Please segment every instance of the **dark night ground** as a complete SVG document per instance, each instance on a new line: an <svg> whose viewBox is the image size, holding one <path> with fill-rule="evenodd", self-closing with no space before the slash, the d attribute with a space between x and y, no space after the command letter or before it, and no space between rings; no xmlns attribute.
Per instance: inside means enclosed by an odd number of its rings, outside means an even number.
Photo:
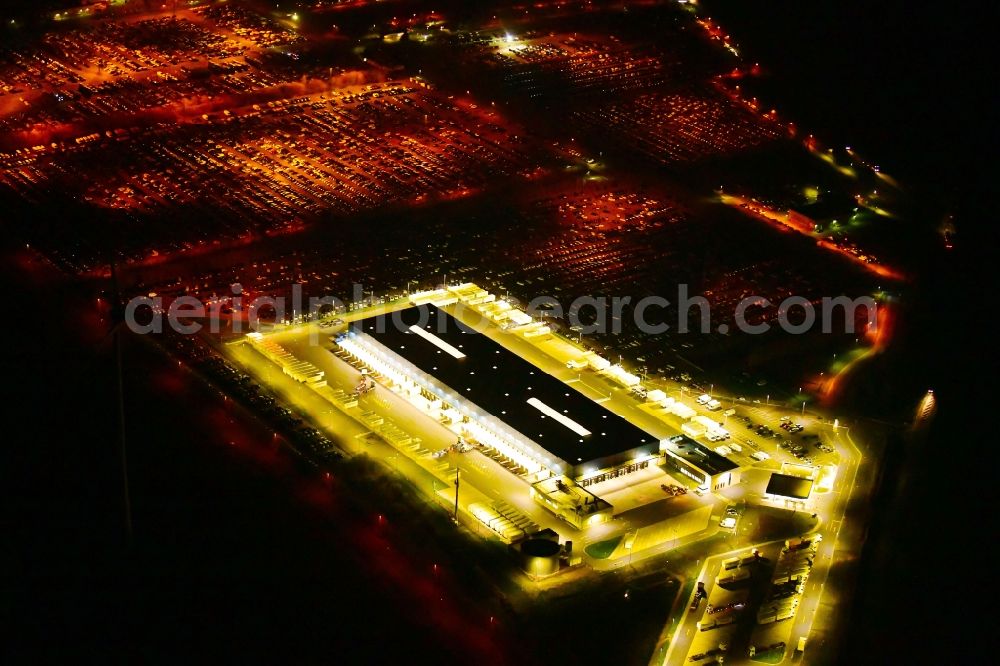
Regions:
<svg viewBox="0 0 1000 666"><path fill-rule="evenodd" d="M977 472L981 460L987 460L987 434L971 414L970 392L981 369L973 369L995 354L990 348L996 332L984 324L995 305L996 280L993 275L996 214L990 207L996 172L983 152L994 129L995 96L985 74L990 39L980 27L984 18L976 8L896 1L872 4L867 2L804 3L787 0L732 3L704 0L712 16L729 28L736 41L776 72L774 86L781 106L817 135L837 137L872 156L927 200L929 213L949 208L960 221L961 245L943 262L927 267L914 293L906 334L866 377L858 395L876 397L888 386L924 383L935 390L941 409L926 439L895 443L876 504L878 516L871 526L841 663L977 663L983 655L974 631L969 631L963 588L971 601L988 593L976 590L973 576L987 556L975 542L988 524L989 471Z"/></svg>
<svg viewBox="0 0 1000 666"><path fill-rule="evenodd" d="M14 561L7 569L16 584L11 608L20 639L4 646L14 664L71 654L92 660L164 663L193 659L258 663L399 663L436 657L444 663L542 663L551 651L545 627L579 636L563 654L576 662L639 661L652 650L673 598L664 576L646 577L625 603L617 576L604 577L597 586L574 591L569 607L591 602L609 614L607 626L628 645L611 645L586 628L594 618L563 614L514 615L477 581L465 558L503 568L509 559L496 548L477 553L447 546L448 537L413 535L401 513L412 505L393 488L380 488L377 506L360 504L354 498L375 495L369 486L319 478L274 446L270 433L223 401L194 376L134 337L125 344L130 473L136 533L132 554L126 554L121 539L119 481L114 454L113 380L106 341L96 357L86 345L99 335L99 324L75 310L53 313L54 325L18 341L26 361L44 353L66 380L51 387L29 381L20 397L32 422L26 445L12 448L20 462L40 473L15 480ZM23 298L50 294L57 284L21 284ZM363 464L356 464L343 474L381 481ZM453 530L435 511L431 527ZM67 336L69 319L80 323L77 337ZM31 277L49 273L29 268Z"/></svg>
<svg viewBox="0 0 1000 666"><path fill-rule="evenodd" d="M424 614L378 590L379 583L339 553L347 543L329 512L287 472L272 473L275 464L229 450L221 440L205 442L199 419L167 409L171 382L153 375L154 393L137 389L133 401L151 400L149 417L161 446L133 447L136 517L142 533L137 569L121 556L117 475L109 430L114 424L107 356L90 351L95 328L76 312L57 308L67 300L57 285L36 283L38 272L6 260L1 270L7 322L26 321L21 327L4 326L6 424L4 471L13 498L4 502L4 586L15 594L3 594L4 625L17 640L4 642L5 663L24 663L23 643L42 644L50 654L118 656L134 644L146 655L227 661L374 662L421 661L450 644L440 629L411 628ZM953 472L911 447L886 479L885 519L874 526L843 663L942 663L977 657L969 638L956 639L946 630L970 613L964 606L987 593L975 592L974 550L988 547L988 505L981 502L954 513L964 484L977 467L984 433L969 437L954 408L970 394L958 372L969 349L988 353L987 345L965 346L964 334L992 336L955 317L965 305L964 292L989 295L996 281L966 272L978 265L973 251L995 216L977 219L977 185L986 180L975 144L988 106L978 93L968 94L956 72L970 63L945 57L975 37L948 23L968 8L893 4L874 14L859 13L860 3L840 3L822 23L826 31L787 29L802 17L782 1L767 27L742 28L724 12L717 15L746 49L755 49L764 61L777 50L772 68L818 68L812 88L797 86L805 98L821 99L832 136L845 136L885 161L887 171L959 201L959 255L951 266L935 267L925 285L921 333L908 340L909 351L923 350L921 372L936 388L943 408L929 439L949 452ZM131 426L143 428L144 404L133 405ZM970 316L983 319L994 303L984 298ZM931 142L928 149L912 154L915 137ZM843 42L861 44L844 60ZM882 91L891 103L872 104ZM905 481L905 491L895 493L896 480ZM446 661L463 661L454 651Z"/></svg>
<svg viewBox="0 0 1000 666"><path fill-rule="evenodd" d="M13 500L4 504L11 519L3 541L15 549L5 554L5 587L13 583L14 596L3 595L18 640L3 646L15 663L36 662L38 654L89 656L90 660L173 663L183 659L264 662L402 662L417 654L439 654L449 662L462 663L466 653L491 654L494 637L503 637L468 600L455 601L446 579L432 580L426 548L406 558L384 547L399 541L390 529L377 530L374 509L355 506L321 481L297 471L287 455L275 453L268 434L239 414L231 424L226 406L187 373L135 340L126 345L130 462L136 537L131 556L123 549L119 477L115 456L114 386L107 340L96 355L90 344L100 337L100 324L76 308L51 312L52 325L15 330L7 371L27 379L18 382L6 423L27 425L11 437L4 469L12 471ZM3 282L18 285L7 312L32 312L40 298L77 306L80 302L43 277L51 272L6 261ZM40 363L59 379L48 383L35 373Z"/></svg>

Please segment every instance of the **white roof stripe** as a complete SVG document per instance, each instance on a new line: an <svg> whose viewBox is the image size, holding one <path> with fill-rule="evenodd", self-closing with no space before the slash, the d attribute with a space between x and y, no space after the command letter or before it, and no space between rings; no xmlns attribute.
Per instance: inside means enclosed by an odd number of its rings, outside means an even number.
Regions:
<svg viewBox="0 0 1000 666"><path fill-rule="evenodd" d="M530 398L526 402L546 415L554 419L563 425L581 436L586 436L592 433L577 422L558 412L547 405L537 398Z"/></svg>
<svg viewBox="0 0 1000 666"><path fill-rule="evenodd" d="M440 349L457 359L465 358L465 354L444 340L416 325L410 325L409 330L435 345Z"/></svg>

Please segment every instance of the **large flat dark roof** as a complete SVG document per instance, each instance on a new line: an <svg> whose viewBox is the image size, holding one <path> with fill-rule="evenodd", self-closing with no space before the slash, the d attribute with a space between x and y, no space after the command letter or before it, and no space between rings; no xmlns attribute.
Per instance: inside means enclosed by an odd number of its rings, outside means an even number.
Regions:
<svg viewBox="0 0 1000 666"><path fill-rule="evenodd" d="M813 481L809 479L777 473L772 473L764 493L771 495L775 495L800 499L805 499L809 497L813 485Z"/></svg>
<svg viewBox="0 0 1000 666"><path fill-rule="evenodd" d="M671 453L691 464L711 476L736 469L738 465L721 455L685 435L678 435L668 439L666 443L667 450Z"/></svg>
<svg viewBox="0 0 1000 666"><path fill-rule="evenodd" d="M355 326L391 350L570 465L576 465L647 445L651 454L658 450L658 439L549 374L488 337L461 324L449 314L431 305L421 305L359 321ZM410 331L408 327L419 323L427 331L464 354L464 358L456 358L427 339ZM561 416L570 419L591 433L582 436L563 423L528 403L533 397Z"/></svg>

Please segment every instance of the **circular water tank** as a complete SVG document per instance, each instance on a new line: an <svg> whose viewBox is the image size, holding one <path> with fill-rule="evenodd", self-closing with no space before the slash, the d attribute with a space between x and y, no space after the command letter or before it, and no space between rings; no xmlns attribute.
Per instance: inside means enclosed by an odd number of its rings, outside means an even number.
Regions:
<svg viewBox="0 0 1000 666"><path fill-rule="evenodd" d="M546 576L557 572L559 568L559 556L561 549L558 542L545 539L529 539L521 543L522 567L525 572L533 576Z"/></svg>

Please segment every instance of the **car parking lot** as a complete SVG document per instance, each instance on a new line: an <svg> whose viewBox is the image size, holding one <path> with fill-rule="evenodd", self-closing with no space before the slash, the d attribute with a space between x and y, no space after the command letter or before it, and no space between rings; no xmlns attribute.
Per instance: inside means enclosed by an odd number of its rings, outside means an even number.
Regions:
<svg viewBox="0 0 1000 666"><path fill-rule="evenodd" d="M128 258L139 260L183 248L183 244L203 244L250 235L294 230L325 215L346 215L398 203L418 204L437 199L461 198L497 179L516 175L537 162L524 135L491 112L476 112L405 80L252 105L178 125L126 132L27 153L0 154L0 183L27 199L40 199L44 188L57 181L67 190L76 189L84 202L130 213L136 225ZM172 212L180 207L191 211L181 220Z"/></svg>
<svg viewBox="0 0 1000 666"><path fill-rule="evenodd" d="M625 141L654 160L664 163L688 162L714 156L731 154L781 138L785 133L781 127L758 118L720 94L699 90L686 90L666 93L657 92L644 94L626 102L612 102L598 109L581 111L576 114L582 124L613 130Z"/></svg>

